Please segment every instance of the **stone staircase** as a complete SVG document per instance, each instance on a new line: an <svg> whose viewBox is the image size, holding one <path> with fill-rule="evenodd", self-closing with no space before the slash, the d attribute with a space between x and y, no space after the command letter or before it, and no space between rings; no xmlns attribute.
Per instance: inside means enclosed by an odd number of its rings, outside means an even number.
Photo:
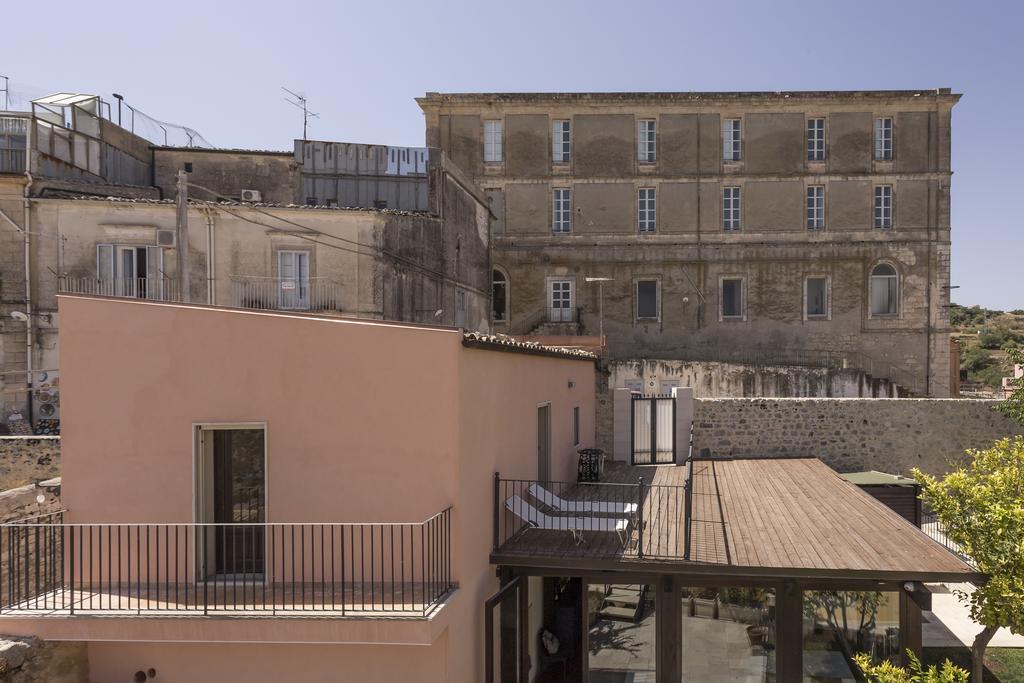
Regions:
<svg viewBox="0 0 1024 683"><path fill-rule="evenodd" d="M646 598L646 586L638 584L623 585L619 583L607 586L607 591L598 614L604 618L631 622L636 623L642 617L643 609Z"/></svg>

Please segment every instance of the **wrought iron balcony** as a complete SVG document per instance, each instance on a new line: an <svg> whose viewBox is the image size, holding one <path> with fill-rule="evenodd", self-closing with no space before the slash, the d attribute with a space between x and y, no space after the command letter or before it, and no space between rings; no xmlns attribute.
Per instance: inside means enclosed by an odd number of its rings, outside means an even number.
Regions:
<svg viewBox="0 0 1024 683"><path fill-rule="evenodd" d="M133 298L157 301L181 301L178 281L165 277L129 278L105 278L60 276L57 289L60 293Z"/></svg>
<svg viewBox="0 0 1024 683"><path fill-rule="evenodd" d="M455 587L451 570L451 507L419 523L67 524L62 513L0 525L0 617L43 615L222 615L229 616L424 617L436 610Z"/></svg>
<svg viewBox="0 0 1024 683"><path fill-rule="evenodd" d="M341 311L341 284L335 280L323 277L317 278L292 279L275 277L231 276L232 306L249 309L316 311Z"/></svg>

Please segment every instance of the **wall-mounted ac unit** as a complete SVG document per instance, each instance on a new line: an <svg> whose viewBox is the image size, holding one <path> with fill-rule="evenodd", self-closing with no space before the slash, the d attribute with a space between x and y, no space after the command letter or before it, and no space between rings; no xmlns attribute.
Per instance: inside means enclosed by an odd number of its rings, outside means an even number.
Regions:
<svg viewBox="0 0 1024 683"><path fill-rule="evenodd" d="M156 230L157 244L162 247L174 247L176 243L176 234L174 230Z"/></svg>
<svg viewBox="0 0 1024 683"><path fill-rule="evenodd" d="M257 190L249 189L242 189L241 192L241 200L244 202L261 202L261 192Z"/></svg>

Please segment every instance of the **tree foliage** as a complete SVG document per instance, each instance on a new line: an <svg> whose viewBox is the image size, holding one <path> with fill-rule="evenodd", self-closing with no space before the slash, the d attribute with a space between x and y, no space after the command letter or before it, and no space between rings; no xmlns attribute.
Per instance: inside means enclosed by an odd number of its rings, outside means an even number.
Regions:
<svg viewBox="0 0 1024 683"><path fill-rule="evenodd" d="M1024 437L1000 439L987 449L968 451L971 462L939 479L915 469L913 474L922 487L922 499L935 513L948 539L959 547L989 579L972 592L958 591L958 597L968 605L972 619L985 627L976 640L973 653L976 681L979 677L985 647L997 628L1005 627L1018 634L1024 633Z"/></svg>
<svg viewBox="0 0 1024 683"><path fill-rule="evenodd" d="M878 664L872 664L870 656L864 652L855 656L854 660L864 677L867 683L969 683L969 672L952 664L947 658L940 667L934 665L924 668L920 661L912 651L907 650L908 664L906 668L897 666L888 661L884 661Z"/></svg>
<svg viewBox="0 0 1024 683"><path fill-rule="evenodd" d="M803 607L805 616L813 621L823 615L836 640L836 644L848 659L852 659L854 652L869 649L869 640L876 626L879 607L884 604L887 598L881 592L873 591L805 591ZM851 611L858 616L856 622L848 621Z"/></svg>

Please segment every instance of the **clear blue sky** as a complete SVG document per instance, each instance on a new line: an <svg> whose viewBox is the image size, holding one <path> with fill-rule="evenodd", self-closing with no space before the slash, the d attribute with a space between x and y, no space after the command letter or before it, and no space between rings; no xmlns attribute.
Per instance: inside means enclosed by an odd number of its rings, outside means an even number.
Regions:
<svg viewBox="0 0 1024 683"><path fill-rule="evenodd" d="M301 114L282 100L281 85L305 93L319 118L312 121L310 138L422 146L424 122L413 98L427 91L540 91L886 89L949 87L965 95L954 111L952 225L954 302L1005 309L1024 308L1024 233L1021 216L1024 197L1024 136L1019 123L1024 112L1024 5L1010 2L955 2L928 0L773 2L561 2L373 1L357 2L93 2L86 5L60 0L43 4L5 2L0 55L0 73L10 77L15 95L60 91L124 94L127 102L158 118L194 127L218 147L290 149L292 139L301 136Z"/></svg>

